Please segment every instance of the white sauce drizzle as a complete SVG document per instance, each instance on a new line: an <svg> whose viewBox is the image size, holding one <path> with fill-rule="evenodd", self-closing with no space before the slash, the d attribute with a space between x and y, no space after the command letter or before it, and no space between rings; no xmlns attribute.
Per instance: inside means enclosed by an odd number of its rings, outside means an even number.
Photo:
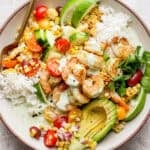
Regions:
<svg viewBox="0 0 150 150"><path fill-rule="evenodd" d="M63 111L66 111L66 108L68 104L70 104L67 90L61 93L59 101L56 103L56 105L58 108L59 109Z"/></svg>
<svg viewBox="0 0 150 150"><path fill-rule="evenodd" d="M68 77L67 81L66 79L66 84L70 86L74 86L75 87L79 85L79 82L78 81L73 74L70 74Z"/></svg>

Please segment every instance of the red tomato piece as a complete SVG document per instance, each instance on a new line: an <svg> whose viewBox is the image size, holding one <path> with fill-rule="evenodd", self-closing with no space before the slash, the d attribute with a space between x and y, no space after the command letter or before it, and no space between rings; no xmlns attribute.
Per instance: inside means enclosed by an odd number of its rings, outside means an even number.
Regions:
<svg viewBox="0 0 150 150"><path fill-rule="evenodd" d="M53 58L49 60L47 64L48 68L48 70L50 74L51 75L55 77L60 77L61 75L61 73L59 69L60 63L59 65L59 60L57 58Z"/></svg>
<svg viewBox="0 0 150 150"><path fill-rule="evenodd" d="M2 66L5 68L14 68L18 63L19 62L15 59L16 60L9 60L5 59L7 60L2 60Z"/></svg>
<svg viewBox="0 0 150 150"><path fill-rule="evenodd" d="M44 142L45 146L50 147L54 147L56 145L57 139L56 132L53 130L48 130L44 136Z"/></svg>
<svg viewBox="0 0 150 150"><path fill-rule="evenodd" d="M41 5L37 7L34 12L34 15L37 21L41 20L41 19L45 18L45 17L47 13L48 7L44 5Z"/></svg>
<svg viewBox="0 0 150 150"><path fill-rule="evenodd" d="M68 117L66 116L59 116L54 122L54 126L58 128L60 128L64 125L63 124L68 122Z"/></svg>
<svg viewBox="0 0 150 150"><path fill-rule="evenodd" d="M31 77L37 74L38 71L40 66L38 59L34 58L30 59L32 60L27 61L23 61L22 64L23 72L26 76Z"/></svg>
<svg viewBox="0 0 150 150"><path fill-rule="evenodd" d="M42 47L39 45L34 36L33 35L30 39L26 40L26 44L29 50L33 52L36 52L37 53L42 51Z"/></svg>
<svg viewBox="0 0 150 150"><path fill-rule="evenodd" d="M63 53L65 53L69 50L71 46L70 42L66 39L60 38L58 38L55 43L55 46L58 50L59 51Z"/></svg>
<svg viewBox="0 0 150 150"><path fill-rule="evenodd" d="M33 126L29 129L30 133L30 136L35 138L38 139L41 137L41 131L38 127L34 126Z"/></svg>
<svg viewBox="0 0 150 150"><path fill-rule="evenodd" d="M134 86L141 81L143 74L141 70L138 70L127 82L129 87L130 85L131 87Z"/></svg>

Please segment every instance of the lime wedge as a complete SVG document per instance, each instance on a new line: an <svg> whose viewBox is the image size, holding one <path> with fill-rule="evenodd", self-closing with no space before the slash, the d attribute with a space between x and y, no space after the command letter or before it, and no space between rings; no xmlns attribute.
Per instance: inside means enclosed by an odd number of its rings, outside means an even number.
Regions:
<svg viewBox="0 0 150 150"><path fill-rule="evenodd" d="M71 21L73 13L75 9L81 2L82 1L84 1L82 0L68 0L66 4L64 6L61 11L60 18L60 22L62 26L67 24L71 24ZM84 0L85 1L87 0Z"/></svg>
<svg viewBox="0 0 150 150"><path fill-rule="evenodd" d="M94 7L98 0L82 0L80 3L75 9L73 13L72 20L71 18L72 24L75 28L76 27L78 26L80 22L84 17L84 16L90 12L93 7Z"/></svg>

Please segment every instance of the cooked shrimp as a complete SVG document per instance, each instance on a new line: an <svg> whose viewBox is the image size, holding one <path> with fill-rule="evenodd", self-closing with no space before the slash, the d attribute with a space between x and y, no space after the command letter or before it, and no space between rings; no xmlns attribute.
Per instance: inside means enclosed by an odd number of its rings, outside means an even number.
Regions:
<svg viewBox="0 0 150 150"><path fill-rule="evenodd" d="M80 89L77 87L73 88L71 88L72 93L74 98L80 103L78 104L82 104L80 105L88 103L90 100L89 98L82 93L81 89Z"/></svg>
<svg viewBox="0 0 150 150"><path fill-rule="evenodd" d="M78 54L77 53L77 57L81 63L85 64L84 65L89 67L90 68L94 69L98 69L102 68L103 64L104 60L103 62L103 57L96 55L92 53L86 52L88 51L80 50Z"/></svg>
<svg viewBox="0 0 150 150"><path fill-rule="evenodd" d="M69 96L68 91L68 86L65 84L63 83L58 86L54 88L53 93L53 102L55 103L56 107L62 111L69 111L73 109L74 108L76 107L70 104L72 103L70 102L72 97Z"/></svg>
<svg viewBox="0 0 150 150"><path fill-rule="evenodd" d="M46 70L42 70L40 73L40 83L42 87L42 88L46 94L50 94L51 92L51 87L48 81L49 81L49 72Z"/></svg>
<svg viewBox="0 0 150 150"><path fill-rule="evenodd" d="M126 111L130 110L129 109L129 107L126 103L123 98L119 96L116 92L111 92L110 96L111 94L111 100L116 103L125 108Z"/></svg>
<svg viewBox="0 0 150 150"><path fill-rule="evenodd" d="M84 65L79 63L79 60L75 57L72 58L68 61L66 65L63 69L62 72L62 77L66 84L70 86L75 86L75 87L81 84L83 84L81 83L85 80L86 74L86 69Z"/></svg>
<svg viewBox="0 0 150 150"><path fill-rule="evenodd" d="M120 70L118 68L120 61L120 59L118 58L111 58L106 62L105 67L105 69L104 69L108 74L109 75L113 78L118 74Z"/></svg>
<svg viewBox="0 0 150 150"><path fill-rule="evenodd" d="M104 52L101 48L99 43L93 38L91 38L86 42L85 43L84 49L89 52L94 53L98 55L103 55L103 51Z"/></svg>
<svg viewBox="0 0 150 150"><path fill-rule="evenodd" d="M95 98L99 96L102 92L104 88L104 82L101 78L100 75L94 75L86 79L83 83L82 88L83 92L87 97L91 98Z"/></svg>
<svg viewBox="0 0 150 150"><path fill-rule="evenodd" d="M118 57L122 59L126 59L129 55L135 51L135 48L131 45L129 43L126 38L119 38L121 39L116 38L111 40L113 41L112 49L113 51L116 56L117 57Z"/></svg>

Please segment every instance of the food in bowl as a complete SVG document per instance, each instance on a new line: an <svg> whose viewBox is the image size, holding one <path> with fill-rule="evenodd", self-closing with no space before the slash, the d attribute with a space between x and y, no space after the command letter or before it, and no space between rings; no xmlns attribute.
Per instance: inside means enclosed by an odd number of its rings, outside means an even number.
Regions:
<svg viewBox="0 0 150 150"><path fill-rule="evenodd" d="M11 101L14 106L23 104L27 107L29 114L34 119L42 116L47 121L48 125L43 123L39 127L34 124L29 128L29 135L37 140L42 139L46 147L56 147L59 149L95 149L97 143L101 141L110 131L120 132L125 127L125 123L132 120L140 113L144 106L147 93L149 93L150 69L149 61L150 57L150 53L143 50L142 45L138 40L137 36L129 25L132 21L128 15L124 13L115 11L113 8L103 5L94 0L83 0L81 1L69 0L64 7L50 8L44 5L38 6L34 11L25 30L24 34L20 41L19 46L3 58L2 63L4 69L0 76L0 82L1 96Z"/></svg>

